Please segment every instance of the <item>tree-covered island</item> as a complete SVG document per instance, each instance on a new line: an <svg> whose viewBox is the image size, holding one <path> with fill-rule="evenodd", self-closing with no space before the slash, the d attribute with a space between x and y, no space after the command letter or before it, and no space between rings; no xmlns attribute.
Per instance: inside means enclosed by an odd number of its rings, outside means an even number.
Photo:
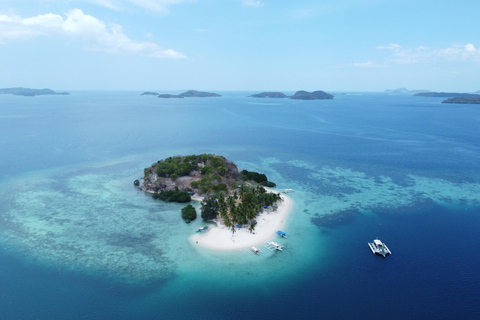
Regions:
<svg viewBox="0 0 480 320"><path fill-rule="evenodd" d="M246 170L239 172L236 165L222 156L210 154L194 155L170 157L159 161L144 170L144 177L140 189L151 194L156 198L168 201L187 202L191 200L190 196L195 194L203 197L201 204L201 216L205 221L220 219L222 223L234 232L237 225L248 225L250 231L254 230L256 223L255 216L266 206L275 206L281 199L279 194L267 191L263 186L276 186L273 182L268 181L266 175Z"/></svg>
<svg viewBox="0 0 480 320"><path fill-rule="evenodd" d="M58 93L52 90L47 88L43 89L35 89L19 87L16 87L12 88L6 88L0 89L0 94L10 94L20 96L29 96L50 95L69 95L69 93L68 92L64 92Z"/></svg>
<svg viewBox="0 0 480 320"><path fill-rule="evenodd" d="M470 96L468 97L459 97L447 99L443 101L442 102L442 103L457 104L480 104L480 96Z"/></svg>
<svg viewBox="0 0 480 320"><path fill-rule="evenodd" d="M313 92L309 92L301 90L296 92L293 96L288 96L281 92L262 92L257 94L253 94L248 97L257 98L288 98L296 100L317 100L332 99L335 97L330 94L323 91L319 90Z"/></svg>

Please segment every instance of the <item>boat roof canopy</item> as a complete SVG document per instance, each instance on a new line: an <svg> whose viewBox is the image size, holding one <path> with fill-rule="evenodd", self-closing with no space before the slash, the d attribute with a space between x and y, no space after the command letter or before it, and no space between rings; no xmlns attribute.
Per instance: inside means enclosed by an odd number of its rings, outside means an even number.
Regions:
<svg viewBox="0 0 480 320"><path fill-rule="evenodd" d="M380 240L376 239L377 240L374 240L375 245L383 245L383 244Z"/></svg>

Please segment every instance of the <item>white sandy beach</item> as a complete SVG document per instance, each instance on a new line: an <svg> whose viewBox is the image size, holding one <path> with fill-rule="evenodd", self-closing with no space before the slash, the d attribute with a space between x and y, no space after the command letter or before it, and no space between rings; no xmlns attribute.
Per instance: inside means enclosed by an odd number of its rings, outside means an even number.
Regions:
<svg viewBox="0 0 480 320"><path fill-rule="evenodd" d="M195 246L200 246L218 250L236 250L248 248L252 246L260 246L272 238L277 230L281 229L284 222L292 207L292 199L285 195L281 194L283 201L278 203L278 207L276 211L271 211L267 210L261 213L257 218L257 224L254 233L250 233L247 228L237 229L233 236L231 230L223 225L215 226L211 225L206 233L197 233L189 237L191 244Z"/></svg>

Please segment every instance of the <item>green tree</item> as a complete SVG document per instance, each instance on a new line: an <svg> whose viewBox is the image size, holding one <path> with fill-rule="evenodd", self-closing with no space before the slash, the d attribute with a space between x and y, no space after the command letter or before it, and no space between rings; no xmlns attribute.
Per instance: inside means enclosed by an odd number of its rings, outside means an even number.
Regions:
<svg viewBox="0 0 480 320"><path fill-rule="evenodd" d="M218 214L218 209L216 199L213 197L207 197L209 198L204 198L204 199L201 203L201 215L202 219L206 221L211 220L216 218Z"/></svg>
<svg viewBox="0 0 480 320"><path fill-rule="evenodd" d="M196 219L197 215L196 209L190 204L181 209L182 215L182 217L187 223Z"/></svg>

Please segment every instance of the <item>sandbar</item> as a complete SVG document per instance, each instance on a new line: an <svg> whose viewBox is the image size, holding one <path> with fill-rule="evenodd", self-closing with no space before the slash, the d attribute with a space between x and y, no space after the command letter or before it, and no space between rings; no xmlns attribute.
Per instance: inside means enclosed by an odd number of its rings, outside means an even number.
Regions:
<svg viewBox="0 0 480 320"><path fill-rule="evenodd" d="M209 230L203 233L197 233L189 237L190 243L195 246L200 246L217 250L239 250L261 245L265 243L276 234L277 230L281 229L286 219L292 208L292 199L284 194L280 194L283 201L277 203L278 207L274 212L272 209L263 210L257 218L257 224L253 234L246 228L237 228L233 236L231 230L221 223L217 222L217 226L209 225Z"/></svg>

